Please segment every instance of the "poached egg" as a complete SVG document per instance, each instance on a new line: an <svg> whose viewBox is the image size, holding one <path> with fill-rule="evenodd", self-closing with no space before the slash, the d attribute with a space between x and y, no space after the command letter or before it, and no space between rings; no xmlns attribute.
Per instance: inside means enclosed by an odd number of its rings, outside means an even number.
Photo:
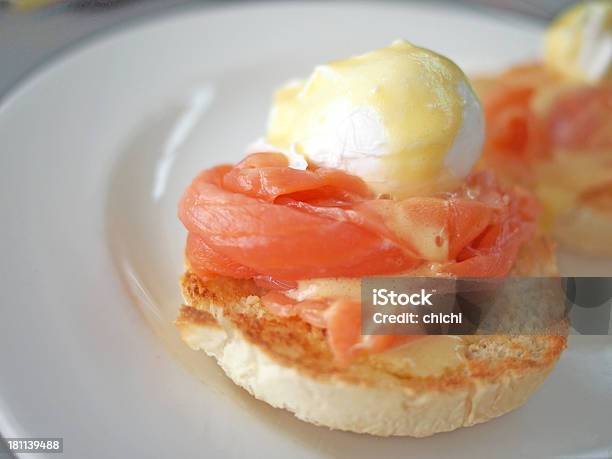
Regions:
<svg viewBox="0 0 612 459"><path fill-rule="evenodd" d="M552 24L546 32L544 47L544 58L547 65L567 79L594 84L604 81L612 82L612 0L596 0L579 3L560 15Z"/></svg>
<svg viewBox="0 0 612 459"><path fill-rule="evenodd" d="M479 158L484 138L484 119L480 102L462 70L451 60L434 52L403 41L396 41L389 47L317 67L307 81L293 82L277 91L269 118L266 142L289 156L292 167L305 168L309 162L321 166L340 169L363 178L375 192L399 197L449 189L468 174Z"/></svg>

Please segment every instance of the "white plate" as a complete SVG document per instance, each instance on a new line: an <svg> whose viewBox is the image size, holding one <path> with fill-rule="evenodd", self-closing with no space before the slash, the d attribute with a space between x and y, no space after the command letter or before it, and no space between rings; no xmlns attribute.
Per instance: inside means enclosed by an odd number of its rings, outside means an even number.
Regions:
<svg viewBox="0 0 612 459"><path fill-rule="evenodd" d="M383 439L330 431L300 422L287 413L254 400L228 382L208 358L181 345L171 324L180 300L177 279L181 270L184 233L174 214L180 192L200 168L241 158L245 145L262 133L272 89L289 77L305 75L314 64L387 44L400 36L449 54L470 71L489 70L536 55L540 30L537 24L454 9L415 4L273 4L184 12L110 34L68 54L34 76L5 99L0 111L0 203L1 305L0 430L4 436L63 436L65 457L324 457L491 457L545 456L556 455L602 457L612 449L610 422L612 375L610 340L592 339L575 340L550 379L525 407L490 423L426 439Z"/></svg>

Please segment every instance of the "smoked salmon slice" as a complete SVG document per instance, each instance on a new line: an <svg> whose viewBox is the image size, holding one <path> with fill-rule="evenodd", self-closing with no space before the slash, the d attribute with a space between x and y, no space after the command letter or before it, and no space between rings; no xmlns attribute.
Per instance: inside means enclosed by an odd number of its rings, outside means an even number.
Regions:
<svg viewBox="0 0 612 459"><path fill-rule="evenodd" d="M548 152L547 135L543 128L543 122L532 110L530 104L535 91L534 87L528 86L502 85L489 92L483 103L486 121L485 154L495 153L526 160L539 157L546 156Z"/></svg>
<svg viewBox="0 0 612 459"><path fill-rule="evenodd" d="M289 280L317 277L359 277L376 274L389 274L413 268L418 264L417 260L405 254L401 247L370 231L352 222L352 218L339 208L334 209L336 218L331 218L324 208L318 213L307 212L288 205L280 205L239 193L228 191L217 184L225 178L218 175L226 169L219 169L201 174L186 191L179 205L179 217L189 232L198 235L205 243L208 250L234 262L237 270L250 269L259 274ZM188 248L187 259L198 258L197 254L188 250L197 248L193 245ZM221 273L217 265L211 264L208 271ZM226 276L228 263L220 267Z"/></svg>
<svg viewBox="0 0 612 459"><path fill-rule="evenodd" d="M249 156L239 163L228 173L223 178L223 187L229 191L263 199L270 202L282 195L308 196L309 202L322 196L330 199L334 197L347 200L353 194L360 197L370 197L371 193L365 182L356 176L350 175L338 170L321 168L309 170L301 170L290 168L288 160L285 155L278 153L256 153ZM297 195L306 192L310 194Z"/></svg>
<svg viewBox="0 0 612 459"><path fill-rule="evenodd" d="M262 197L253 196L249 190L244 193L225 189L226 176L232 177L236 169L225 166L206 171L196 178L180 201L179 216L189 232L199 237L201 241L189 245L188 251L205 246L211 260L212 255L221 262L217 267L212 261L208 270L228 275L228 270L236 269L235 278L252 272L280 279L293 280L315 277L355 277L402 272L413 268L424 260L442 261L428 258L422 248L430 245L445 246L442 260L452 260L472 241L482 234L493 221L511 213L518 219L532 220L533 216L520 214L527 207L523 202L519 209L510 198L505 205L502 198L511 196L496 186L486 174L474 175L469 183L470 188L445 197L410 198L404 200L372 199L343 173L324 172L318 169L318 177L339 177L350 189L335 188L348 193L340 206L320 206L288 196L296 190L296 186L282 187L285 180L279 170L275 174L278 178L266 180L266 189L273 190L274 201L269 193ZM296 174L309 175L311 171L294 170L286 166L274 166L292 176ZM319 182L316 178L311 184L318 186ZM291 256L291 263L287 263L287 256ZM196 258L188 253L188 258Z"/></svg>
<svg viewBox="0 0 612 459"><path fill-rule="evenodd" d="M514 68L499 76L494 87L483 96L483 104L487 125L487 130L484 150L486 155L500 155L526 161L550 156L556 148L574 152L606 150L612 147L612 85L604 84L593 86L564 86L540 65L534 64ZM534 107L534 98L542 91L548 91L546 98L553 99L537 112Z"/></svg>
<svg viewBox="0 0 612 459"><path fill-rule="evenodd" d="M352 360L361 355L384 352L386 350L416 340L421 339L426 335L368 335L362 338L361 331L361 308L358 302L342 299L334 302L325 312L325 317L329 343L337 362L341 365L347 365Z"/></svg>
<svg viewBox="0 0 612 459"><path fill-rule="evenodd" d="M556 147L574 151L578 150L595 151L612 149L612 85L607 86L583 87L569 91L561 95L553 104L548 115L546 127L551 139L551 143Z"/></svg>
<svg viewBox="0 0 612 459"><path fill-rule="evenodd" d="M471 277L500 277L508 274L523 243L533 235L539 210L535 200L519 189L501 187L492 173L482 172L471 175L462 187L452 192L428 197L413 197L400 200L375 198L362 180L341 171L323 168L291 169L285 156L274 153L256 153L235 166L219 166L202 172L185 191L179 203L179 218L189 232L186 249L186 256L192 269L201 277L222 276L252 279L268 292L261 299L272 313L285 317L298 317L316 327L325 328L331 349L339 362L346 362L363 353L379 352L419 337L393 336L361 336L359 304L344 298L316 301L296 301L283 293L296 287L300 279L405 274L426 263L431 266L432 274Z"/></svg>
<svg viewBox="0 0 612 459"><path fill-rule="evenodd" d="M366 335L365 337L361 335L361 308L360 303L343 298L330 301L298 301L281 293L273 291L263 296L262 300L267 309L281 317L292 317L296 316L316 327L326 329L328 342L336 360L339 365L346 365L355 358L361 355L384 352L385 350L425 337L420 335Z"/></svg>

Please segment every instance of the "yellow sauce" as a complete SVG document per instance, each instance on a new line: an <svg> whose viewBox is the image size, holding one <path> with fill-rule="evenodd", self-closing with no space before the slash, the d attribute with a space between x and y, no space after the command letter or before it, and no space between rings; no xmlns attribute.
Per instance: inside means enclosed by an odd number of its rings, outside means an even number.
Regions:
<svg viewBox="0 0 612 459"><path fill-rule="evenodd" d="M444 163L446 155L452 147L463 124L467 99L476 101L467 109L480 111L479 103L462 70L450 60L433 52L402 41L396 41L389 47L317 67L308 81L290 84L277 91L269 120L267 142L282 150L296 152L321 165L340 168L363 177L377 192L399 194L415 194L433 186L442 187L453 179ZM479 132L464 134L478 137ZM474 152L460 152L469 156Z"/></svg>
<svg viewBox="0 0 612 459"><path fill-rule="evenodd" d="M537 167L538 182L534 191L544 207L543 222L545 228L550 229L554 224L557 217L571 210L576 205L580 194L589 189L595 188L612 180L612 160L609 155L604 152L589 152L557 151L553 160L540 163Z"/></svg>
<svg viewBox="0 0 612 459"><path fill-rule="evenodd" d="M458 336L439 335L427 337L390 350L376 357L376 361L383 363L385 367L399 375L409 375L422 377L431 376L438 376L448 369L452 369L462 365L466 362L466 346L464 340Z"/></svg>

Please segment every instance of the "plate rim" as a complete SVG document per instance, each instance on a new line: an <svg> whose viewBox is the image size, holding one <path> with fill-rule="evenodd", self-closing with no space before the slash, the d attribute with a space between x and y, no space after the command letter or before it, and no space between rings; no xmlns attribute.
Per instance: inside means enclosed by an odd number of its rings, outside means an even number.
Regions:
<svg viewBox="0 0 612 459"><path fill-rule="evenodd" d="M239 0L228 3L217 2L209 3L191 2L163 7L158 10L144 12L141 16L130 17L88 33L77 40L59 46L24 71L15 79L8 86L0 95L0 115L20 94L66 59L73 58L88 48L106 40L142 28L177 19L181 16L194 13L203 14L210 12L228 12L233 10L254 9L271 6L296 7L306 6L313 7L328 6L332 5L321 0L290 0L280 3L273 0L257 0L251 1ZM346 5L362 6L373 5L407 7L413 7L446 10L450 9L459 12L468 11L469 13L483 16L500 15L516 25L525 25L526 22L535 27L544 27L547 23L543 19L522 12L480 3L460 3L449 0L437 0L433 2L425 0L411 0L407 3L400 0L336 0L333 5Z"/></svg>

